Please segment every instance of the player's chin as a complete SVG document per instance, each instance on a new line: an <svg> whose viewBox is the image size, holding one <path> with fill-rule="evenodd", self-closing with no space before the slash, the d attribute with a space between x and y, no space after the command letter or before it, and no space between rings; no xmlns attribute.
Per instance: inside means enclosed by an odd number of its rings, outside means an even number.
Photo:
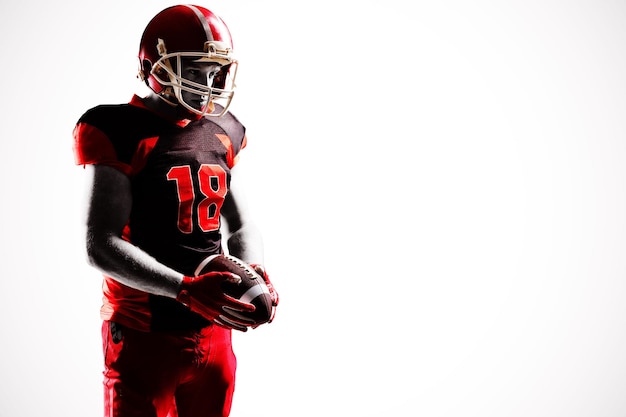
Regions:
<svg viewBox="0 0 626 417"><path fill-rule="evenodd" d="M208 107L208 101L204 100L191 100L193 101L186 103L195 110L203 113L207 111Z"/></svg>
<svg viewBox="0 0 626 417"><path fill-rule="evenodd" d="M208 96L204 96L184 91L179 98L179 103L186 107L194 109L194 111L203 112L208 106L209 101Z"/></svg>

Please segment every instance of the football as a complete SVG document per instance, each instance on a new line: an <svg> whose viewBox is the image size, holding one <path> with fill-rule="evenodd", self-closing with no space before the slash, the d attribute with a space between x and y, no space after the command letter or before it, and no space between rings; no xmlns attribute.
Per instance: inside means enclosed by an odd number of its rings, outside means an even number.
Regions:
<svg viewBox="0 0 626 417"><path fill-rule="evenodd" d="M241 312L229 310L230 313L240 318L250 322L250 325L255 327L261 324L266 323L271 319L272 313L272 303L270 294L267 286L263 278L249 265L240 259L231 255L225 254L210 255L200 263L195 271L195 277L206 273L216 271L231 272L241 277L241 282L238 284L226 282L223 285L224 292L228 295L242 302L253 304L256 308L254 312Z"/></svg>

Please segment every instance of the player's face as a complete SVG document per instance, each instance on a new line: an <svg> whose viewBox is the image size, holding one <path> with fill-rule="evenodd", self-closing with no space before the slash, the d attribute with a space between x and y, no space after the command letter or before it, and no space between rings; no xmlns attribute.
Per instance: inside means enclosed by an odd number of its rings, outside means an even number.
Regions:
<svg viewBox="0 0 626 417"><path fill-rule="evenodd" d="M193 82L211 87L213 84L215 76L219 73L220 67L222 66L216 63L204 62L195 62L191 59L182 59L181 77ZM201 95L183 90L181 93L184 101L192 107L198 110L203 110L208 104L209 97L205 95Z"/></svg>

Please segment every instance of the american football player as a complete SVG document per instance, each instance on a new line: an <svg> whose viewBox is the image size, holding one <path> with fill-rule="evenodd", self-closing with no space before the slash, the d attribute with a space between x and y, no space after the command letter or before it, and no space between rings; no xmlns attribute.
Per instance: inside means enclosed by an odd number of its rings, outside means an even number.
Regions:
<svg viewBox="0 0 626 417"><path fill-rule="evenodd" d="M86 214L86 250L89 263L103 273L102 337L105 363L104 376L104 415L108 417L141 416L222 417L230 414L235 379L236 359L231 346L231 329L246 331L250 326L238 319L236 312L252 311L255 307L226 295L221 288L224 281L237 282L238 276L230 273L210 271L197 277L193 273L198 264L209 255L226 251L258 268L271 289L275 308L278 296L263 266L263 246L260 234L253 224L242 193L236 164L247 140L244 125L228 110L234 94L238 61L234 58L231 34L222 19L206 8L192 5L177 5L162 10L146 26L139 47L139 78L150 88L147 96L134 95L129 103L97 106L86 111L79 119L74 129L74 152L77 165L85 167L89 183ZM223 234L228 248L221 247Z"/></svg>

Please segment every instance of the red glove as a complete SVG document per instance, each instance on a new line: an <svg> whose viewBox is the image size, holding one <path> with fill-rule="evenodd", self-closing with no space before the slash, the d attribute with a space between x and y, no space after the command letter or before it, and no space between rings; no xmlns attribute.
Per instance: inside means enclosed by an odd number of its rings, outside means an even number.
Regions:
<svg viewBox="0 0 626 417"><path fill-rule="evenodd" d="M268 323L272 322L274 318L277 306L279 302L279 296L276 290L271 282L267 273L262 265L256 264L249 265L260 275L262 276L267 286L270 293L271 298L273 307L271 317Z"/></svg>
<svg viewBox="0 0 626 417"><path fill-rule="evenodd" d="M176 300L180 302L213 323L226 328L239 330L245 332L250 323L241 318L236 315L237 312L251 312L255 310L255 306L251 304L241 302L234 298L224 293L221 283L225 282L229 282L237 284L241 282L241 278L234 274L227 272L210 272L196 277L184 276L179 293Z"/></svg>

